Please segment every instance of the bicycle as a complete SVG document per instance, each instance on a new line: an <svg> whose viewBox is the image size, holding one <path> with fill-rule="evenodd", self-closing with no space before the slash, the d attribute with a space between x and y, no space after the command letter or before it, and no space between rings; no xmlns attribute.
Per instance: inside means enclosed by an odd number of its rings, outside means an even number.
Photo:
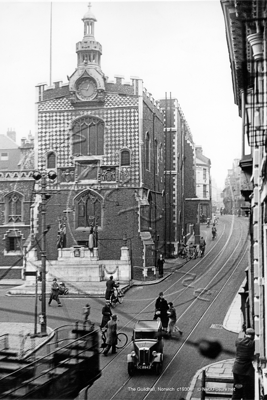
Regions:
<svg viewBox="0 0 267 400"><path fill-rule="evenodd" d="M122 304L123 300L124 294L120 288L119 287L119 282L115 285L114 292L113 292L110 297L110 303L113 308L118 304L116 303Z"/></svg>
<svg viewBox="0 0 267 400"><path fill-rule="evenodd" d="M126 346L128 342L128 337L125 333L121 332L117 334L117 341L116 348L120 350ZM101 328L101 336L102 342L100 346L100 353L102 353L107 345L106 344L106 334L107 328Z"/></svg>
<svg viewBox="0 0 267 400"><path fill-rule="evenodd" d="M197 245L192 245L192 247L189 247L187 250L187 255L186 259L188 260L195 259L198 257L198 252Z"/></svg>

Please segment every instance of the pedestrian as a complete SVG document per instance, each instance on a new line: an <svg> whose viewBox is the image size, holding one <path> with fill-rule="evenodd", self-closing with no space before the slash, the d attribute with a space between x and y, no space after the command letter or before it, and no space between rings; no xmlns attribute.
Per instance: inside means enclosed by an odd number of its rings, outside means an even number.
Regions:
<svg viewBox="0 0 267 400"><path fill-rule="evenodd" d="M174 307L172 302L169 302L168 305L169 308L167 312L169 318L168 329L168 333L171 338L177 319L176 312L176 311ZM176 327L179 332L181 336L183 333L177 325L176 326Z"/></svg>
<svg viewBox="0 0 267 400"><path fill-rule="evenodd" d="M59 286L57 282L57 278L54 278L51 287L51 291L50 298L48 304L50 307L52 300L54 300L58 303L58 307L62 307L62 305L59 298Z"/></svg>
<svg viewBox="0 0 267 400"><path fill-rule="evenodd" d="M236 355L233 367L233 371L234 383L232 399L254 400L254 368L252 362L254 360L255 342L254 343L255 331L251 328L247 328L245 332L240 332L235 344L236 346Z"/></svg>
<svg viewBox="0 0 267 400"><path fill-rule="evenodd" d="M86 322L87 321L90 314L90 310L91 308L89 304L86 304L83 308L83 312L84 322Z"/></svg>
<svg viewBox="0 0 267 400"><path fill-rule="evenodd" d="M113 280L113 276L110 276L110 278L106 283L106 289L105 298L106 300L110 300L112 295L113 295L114 292L114 288L116 285L115 281Z"/></svg>
<svg viewBox="0 0 267 400"><path fill-rule="evenodd" d="M214 239L215 238L217 233L217 229L215 225L215 222L212 227L212 238Z"/></svg>
<svg viewBox="0 0 267 400"><path fill-rule="evenodd" d="M106 347L103 353L106 357L111 347L112 349L112 354L115 354L116 352L117 338L117 317L116 315L112 315L111 319L107 324L107 331L106 336L107 338L106 343Z"/></svg>
<svg viewBox="0 0 267 400"><path fill-rule="evenodd" d="M200 251L200 255L201 257L204 256L206 244L205 239L204 240L203 236L201 236L199 246Z"/></svg>
<svg viewBox="0 0 267 400"><path fill-rule="evenodd" d="M159 278L162 278L163 276L163 268L165 261L163 258L162 254L160 254L160 256L157 262L157 267L159 271Z"/></svg>
<svg viewBox="0 0 267 400"><path fill-rule="evenodd" d="M164 299L163 292L161 292L160 291L159 296L156 300L155 307L155 312L154 319L155 321L158 317L161 319L162 325L162 329L165 331L167 331L168 325L168 320L169 318L167 312L169 308L166 299Z"/></svg>
<svg viewBox="0 0 267 400"><path fill-rule="evenodd" d="M106 303L102 309L102 319L100 327L101 328L107 327L106 326L110 319L112 315L112 313L110 305L110 301L108 300L106 300Z"/></svg>

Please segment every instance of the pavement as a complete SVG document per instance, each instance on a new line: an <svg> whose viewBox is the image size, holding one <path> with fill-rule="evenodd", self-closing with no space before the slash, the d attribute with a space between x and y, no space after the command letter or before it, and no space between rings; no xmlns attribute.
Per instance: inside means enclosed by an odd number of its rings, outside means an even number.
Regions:
<svg viewBox="0 0 267 400"><path fill-rule="evenodd" d="M21 323L11 323L0 323L0 345L3 349L3 335L8 332L10 350L17 350L22 358L26 351L28 355L34 347L40 346L44 343L49 340L51 335L53 335L53 330L48 327L47 332L49 336L45 337L39 337L31 338L34 329L33 324ZM207 376L218 378L232 378L232 368L234 359L227 359L222 361L216 362L206 366L198 371L193 378L187 392L186 400L200 400L201 396L201 376L204 368ZM125 292L133 286L144 285L154 285L160 283L168 277L176 270L184 266L185 260L181 259L167 259L164 268L164 276L160 279L155 274L152 280L145 279L145 277L141 280L132 280L130 284L126 284L121 287ZM240 295L237 293L225 317L223 324L223 328L234 333L240 333L242 325L240 306ZM232 389L232 383L206 383L213 390L230 393ZM8 280L0 280L0 285L13 286L22 286L25 281L19 280ZM78 293L71 293L69 297L79 297ZM88 297L88 293L79 295L83 297ZM204 400L212 400L207 395ZM8 291L7 295L10 295L11 290Z"/></svg>

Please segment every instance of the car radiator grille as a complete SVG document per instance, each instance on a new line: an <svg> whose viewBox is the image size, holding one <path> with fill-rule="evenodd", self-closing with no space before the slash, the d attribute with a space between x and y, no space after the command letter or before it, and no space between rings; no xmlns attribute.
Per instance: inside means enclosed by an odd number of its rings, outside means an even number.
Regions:
<svg viewBox="0 0 267 400"><path fill-rule="evenodd" d="M140 364L149 364L150 360L149 359L149 349L140 349Z"/></svg>

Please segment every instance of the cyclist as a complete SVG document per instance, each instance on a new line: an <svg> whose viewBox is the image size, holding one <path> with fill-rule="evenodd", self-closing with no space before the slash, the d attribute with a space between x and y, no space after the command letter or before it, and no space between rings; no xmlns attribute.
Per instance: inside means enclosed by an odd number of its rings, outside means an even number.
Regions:
<svg viewBox="0 0 267 400"><path fill-rule="evenodd" d="M204 237L203 239L203 235L200 239L200 245L199 243L200 252L200 256L203 257L205 252L206 243Z"/></svg>

